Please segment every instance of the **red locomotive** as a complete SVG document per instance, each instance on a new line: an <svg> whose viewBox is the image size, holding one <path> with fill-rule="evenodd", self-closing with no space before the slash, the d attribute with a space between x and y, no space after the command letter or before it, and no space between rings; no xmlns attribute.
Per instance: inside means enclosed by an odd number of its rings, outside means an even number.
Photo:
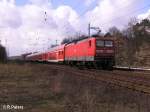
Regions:
<svg viewBox="0 0 150 112"><path fill-rule="evenodd" d="M53 48L47 52L42 53L38 53L32 54L27 56L26 59L32 61L38 61L57 62L61 62L67 64L76 65L93 66L99 68L99 67L106 68L111 68L113 67L115 63L115 58L114 60L115 54L115 47L113 38L103 37L93 37L74 42L67 44L61 45Z"/></svg>

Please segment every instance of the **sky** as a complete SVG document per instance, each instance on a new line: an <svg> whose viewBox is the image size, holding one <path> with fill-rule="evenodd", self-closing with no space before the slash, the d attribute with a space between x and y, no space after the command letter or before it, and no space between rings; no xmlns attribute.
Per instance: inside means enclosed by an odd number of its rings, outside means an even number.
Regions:
<svg viewBox="0 0 150 112"><path fill-rule="evenodd" d="M42 52L48 50L52 44L56 43L56 39L59 44L63 38L68 37L80 33L87 34L88 25L90 22L92 26L100 27L103 32L106 32L110 27L115 26L121 29L125 28L131 18L136 17L139 21L145 18L150 17L150 0L138 0L140 1L134 0L0 0L0 36L1 44L6 46L8 55L10 56L19 55L25 53L39 51L37 52Z"/></svg>

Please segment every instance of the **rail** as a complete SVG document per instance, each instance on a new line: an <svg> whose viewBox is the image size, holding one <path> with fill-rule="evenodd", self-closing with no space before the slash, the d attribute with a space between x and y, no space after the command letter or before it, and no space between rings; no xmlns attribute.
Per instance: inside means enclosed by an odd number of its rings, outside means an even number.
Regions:
<svg viewBox="0 0 150 112"><path fill-rule="evenodd" d="M140 67L126 67L118 66L114 66L115 71L116 70L120 70L131 71L150 71L150 68Z"/></svg>

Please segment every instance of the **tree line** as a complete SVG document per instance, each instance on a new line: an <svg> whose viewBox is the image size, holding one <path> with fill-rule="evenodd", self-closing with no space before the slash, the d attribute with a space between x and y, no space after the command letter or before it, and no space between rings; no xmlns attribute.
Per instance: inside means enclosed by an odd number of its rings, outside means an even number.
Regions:
<svg viewBox="0 0 150 112"><path fill-rule="evenodd" d="M110 28L108 32L116 38L116 61L118 65L122 65L132 66L136 66L136 62L138 65L140 65L140 63L137 63L138 60L138 56L136 56L140 50L143 45L148 45L150 49L150 21L149 19L145 19L139 22L135 19L137 18L132 18L128 24L128 26L124 29L121 32L118 28L114 27ZM143 52L143 54L145 53L145 55L149 53L146 52ZM145 60L148 61L149 61L150 64L150 60ZM144 64L143 65L144 67Z"/></svg>

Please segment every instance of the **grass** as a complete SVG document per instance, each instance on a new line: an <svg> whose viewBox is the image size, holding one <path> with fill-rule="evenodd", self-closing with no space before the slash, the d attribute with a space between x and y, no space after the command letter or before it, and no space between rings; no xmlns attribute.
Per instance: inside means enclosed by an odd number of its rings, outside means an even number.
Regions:
<svg viewBox="0 0 150 112"><path fill-rule="evenodd" d="M0 64L0 105L6 104L15 105L23 105L24 108L23 112L149 112L150 107L150 99L149 101L150 96L132 91L119 87L115 87L112 85L102 83L98 84L90 80L86 79L77 78L74 74L70 75L67 75L67 70L64 72L58 70L53 67L52 69L49 65L39 64L31 64L27 63L23 64L9 63L11 64ZM5 112L4 110L0 109L0 112ZM12 111L17 112L13 110Z"/></svg>

